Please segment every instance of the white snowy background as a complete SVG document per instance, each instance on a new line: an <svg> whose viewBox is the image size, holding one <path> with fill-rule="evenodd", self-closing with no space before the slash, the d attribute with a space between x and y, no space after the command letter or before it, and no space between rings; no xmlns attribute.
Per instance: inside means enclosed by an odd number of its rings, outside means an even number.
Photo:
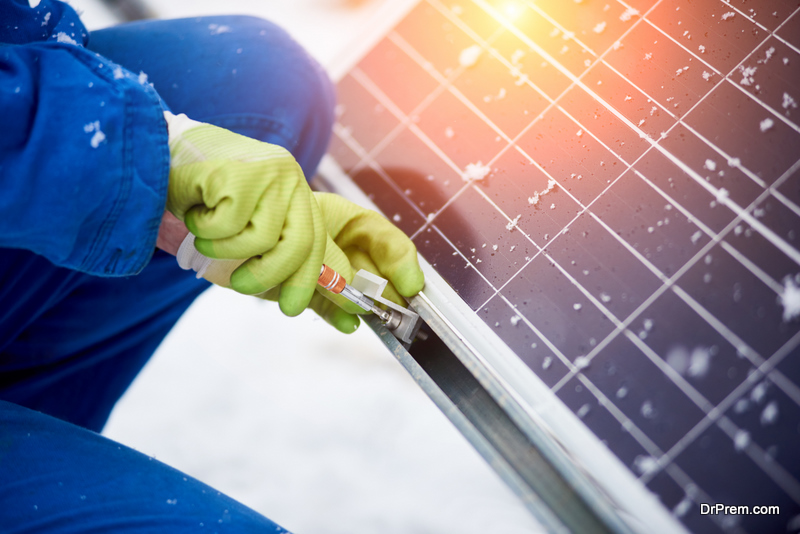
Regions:
<svg viewBox="0 0 800 534"><path fill-rule="evenodd" d="M351 336L340 335L310 312L293 319L284 317L275 305L212 287L188 310L114 411L104 434L188 473L248 505L298 534L484 533L515 534L543 532L524 507L419 388L366 326ZM241 12L266 17L284 26L324 64L329 65L386 0L243 0L211 1L173 0L155 5L161 18ZM71 0L91 30L113 24L115 19L95 0Z"/></svg>

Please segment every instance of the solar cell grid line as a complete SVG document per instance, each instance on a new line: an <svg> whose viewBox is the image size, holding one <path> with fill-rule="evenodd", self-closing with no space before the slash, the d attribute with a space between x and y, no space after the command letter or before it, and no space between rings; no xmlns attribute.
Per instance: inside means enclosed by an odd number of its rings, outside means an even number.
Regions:
<svg viewBox="0 0 800 534"><path fill-rule="evenodd" d="M593 300L596 305L601 308L603 308L603 306L599 304L599 302L590 295L588 294L586 295L590 297L590 300ZM692 392L688 391L686 392L688 396L692 397ZM549 260L554 264L558 266L554 261L553 259L548 257ZM575 285L579 287L580 287L579 283L578 285L574 280L572 280ZM569 278L572 278L565 272L564 274ZM702 404L703 401L695 401ZM710 406L710 404L706 401L704 402ZM575 369L573 367L573 373ZM523 317L524 320L524 314L522 317ZM612 319L616 320L615 318Z"/></svg>
<svg viewBox="0 0 800 534"><path fill-rule="evenodd" d="M800 133L800 126L796 123L788 118L783 114L779 112L772 107L768 105L757 97L744 89L740 84L736 83L729 79L728 78L728 83L757 103L772 114L772 116L783 122L791 128L799 133Z"/></svg>
<svg viewBox="0 0 800 534"><path fill-rule="evenodd" d="M425 134L414 125L410 117L406 116L369 78L366 74L356 67L350 72L356 80L375 97L383 105L393 113L401 123L368 153L361 148L362 155L360 164L353 169L353 173L357 173L368 167L374 169L405 201L409 200L373 158L371 154L382 150L385 144L405 128L415 132L418 138L433 151L449 166L457 173L462 172ZM412 207L424 220L429 218L427 214L423 213L413 202L408 202ZM412 113L424 108L430 102L427 97ZM425 228L424 224L412 235L412 239ZM448 205L460 192L449 200L442 209ZM432 95L437 94L436 90ZM465 189L466 185L460 188Z"/></svg>
<svg viewBox="0 0 800 534"><path fill-rule="evenodd" d="M694 260L691 260L685 264L680 273L670 281L654 266L648 261L640 256L636 250L630 251L644 263L649 265L659 276L664 281L666 286L672 285L686 270L694 265L700 257L705 256L710 248L719 243L722 245L725 250L735 257L778 295L782 293L783 287L776 282L767 275L759 268L726 242L720 242L725 233L725 231L718 236L715 234L705 249L696 255ZM739 222L736 218L731 224L731 228ZM602 220L593 215L598 221L602 223ZM612 230L607 227L605 228L611 232ZM740 339L737 343L743 343Z"/></svg>
<svg viewBox="0 0 800 534"><path fill-rule="evenodd" d="M550 105L544 110L519 134L514 139L514 143L522 135L548 111L566 94L573 88L576 83L574 80L558 97L552 98L540 89L529 77L525 76L522 80L528 85L532 87L550 101ZM460 23L452 17L452 11L443 6L439 0L428 0L429 3L435 7L452 21L457 24ZM518 67L510 63L492 47L489 47L489 52L497 59L511 69L518 69ZM641 21L637 20L622 34L621 38L628 34ZM588 67L593 63L588 63L587 68L577 79L580 80L588 70ZM510 149L510 144L493 160L494 161L502 155L504 151ZM560 28L565 35L574 33ZM486 9L486 7L479 2L475 3ZM482 46L487 46L488 43L482 43ZM602 58L609 50L599 57ZM552 64L557 65L557 63L551 60ZM469 29L461 27L466 31ZM658 0L657 5L662 0Z"/></svg>
<svg viewBox="0 0 800 534"><path fill-rule="evenodd" d="M453 17L452 11L443 6L438 0L431 0L428 2L455 24L475 38L481 45L484 48L498 60L508 67L514 70L514 65L511 64L491 46L490 41L483 41L480 37L476 35L461 21ZM552 102L553 99L549 96L537 86L531 82L530 78L524 78L525 83L531 87L542 96ZM548 107L539 114L540 117L547 111ZM505 147L504 150L508 149L510 147Z"/></svg>
<svg viewBox="0 0 800 534"><path fill-rule="evenodd" d="M736 392L734 392L729 399L725 400L729 404L735 400L736 400ZM714 414L709 413L708 416L709 419L714 420ZM794 339L790 341L787 345L791 344L791 343L797 339L797 334ZM718 414L720 409L722 408L718 408L714 411ZM675 452L671 450L671 454L675 455ZM762 363L762 369L766 365ZM685 442L680 445L685 446ZM795 492L795 498L797 498L797 494ZM796 485L796 481L792 483ZM771 374L775 371L770 371Z"/></svg>
<svg viewBox="0 0 800 534"><path fill-rule="evenodd" d="M691 398L693 398L694 402L707 412L711 410L712 406L708 401L701 397L697 399L698 393L690 390L694 389L687 383L681 384L682 378L671 368L667 366L665 362L661 362L657 355L651 351L644 345L640 345L640 347L655 363L660 364L659 366L673 381L677 382L683 391ZM638 337L633 335L630 331L626 331L626 333L635 343L641 343ZM730 437L734 437L732 433Z"/></svg>
<svg viewBox="0 0 800 534"><path fill-rule="evenodd" d="M672 285L673 291L701 317L732 344L749 360L755 365L760 365L765 359L736 333L716 317L710 313L689 294L677 285Z"/></svg>
<svg viewBox="0 0 800 534"><path fill-rule="evenodd" d="M743 220L737 216L729 221L726 227L717 232L695 217L692 212L683 207L680 203L666 193L649 179L648 177L637 169L633 169L636 176L644 182L659 194L689 220L707 236L711 238L711 245L715 244L735 230L736 226ZM747 209L752 209L761 201L766 198L770 190L766 190L755 200L751 204ZM684 266L687 268L693 265L699 258L698 256L694 261L689 262Z"/></svg>
<svg viewBox="0 0 800 534"><path fill-rule="evenodd" d="M678 46L684 49L692 57L702 63L711 70L713 74L721 75L722 71L695 52L687 47L672 35L650 20L648 16L642 16L643 20L658 32Z"/></svg>
<svg viewBox="0 0 800 534"><path fill-rule="evenodd" d="M377 99L381 105L387 108L400 122L386 137L391 137L392 133L399 129L404 125L404 121L408 121L408 117L380 88L359 68L357 67L351 70L351 76ZM376 150L376 148L372 148L371 152ZM375 146L380 147L380 143Z"/></svg>
<svg viewBox="0 0 800 534"><path fill-rule="evenodd" d="M412 118L415 113L425 108L444 88L443 84L439 86L408 115L398 108L392 101L370 78L370 77L356 66L351 73L356 80L366 89L383 105L392 112L399 121L398 125L394 128L366 154L366 157L374 161L373 155L382 151L386 144L390 142L404 129L412 125ZM438 156L456 172L460 172L459 168L433 143L428 138L420 138L423 142L436 152ZM356 167L353 171L357 172L360 168Z"/></svg>
<svg viewBox="0 0 800 534"><path fill-rule="evenodd" d="M663 293L671 288L683 275L688 270L701 258L705 257L716 244L715 242L709 241L694 255L693 259L688 261L673 275L669 278L659 271L660 278L665 283L655 291L635 310L612 332L591 351L585 357L589 362L598 353L615 337L624 331L628 331L633 321L640 317ZM572 376L567 376L558 384L553 388L555 392ZM730 341L738 347L746 345L738 338ZM644 263L650 263L645 259L639 259Z"/></svg>
<svg viewBox="0 0 800 534"><path fill-rule="evenodd" d="M670 463L663 470L671 480L678 484L686 499L690 507L691 503L698 502L714 504L722 503L693 482L683 470L674 463ZM711 516L712 525L720 529L710 529L708 524L702 524L702 529L698 530L692 528L691 530L698 533L713 532L725 532L729 534L750 534L740 527L736 521L729 516ZM679 515L680 502L673 510L674 515ZM690 523L688 527L694 527Z"/></svg>
<svg viewBox="0 0 800 534"><path fill-rule="evenodd" d="M732 338L731 343L741 347L746 346L746 344L734 334L731 332L727 332L726 337ZM750 354L754 352L750 349L744 353L749 358L754 360L761 358L756 354L752 355ZM708 313L700 307L695 301L691 304L699 309L697 310L701 313L706 314ZM718 330L726 328L718 322L716 327ZM712 315L708 315L711 321L716 322ZM700 255L704 254L706 251L702 251ZM753 362L757 364L759 362L755 361ZM778 288L773 287L774 290Z"/></svg>
<svg viewBox="0 0 800 534"><path fill-rule="evenodd" d="M356 67L351 72L356 80L372 93L377 99L399 119L401 120L402 125L409 125L410 121L405 115L362 71ZM401 192L379 165L372 160L369 154L365 153L364 149L359 146L357 147L362 154L362 165L366 164L373 168L394 189L399 193ZM427 138L422 132L416 129L417 136L421 139L457 172L461 172L438 147ZM455 249L469 265L469 261L444 235L440 234ZM424 226L412 235L412 239L426 227ZM478 270L476 272L491 286L491 284ZM424 107L425 101L415 109L418 110ZM417 209L412 202L412 206L422 215L422 212ZM337 132L343 129L339 124ZM357 166L354 171L356 172L361 168ZM414 125L410 124L410 128L415 129ZM464 189L469 186L466 185L461 188ZM442 210L448 205L446 203ZM446 81L441 79L442 83Z"/></svg>
<svg viewBox="0 0 800 534"><path fill-rule="evenodd" d="M358 157L360 161L365 159L368 155L365 149L351 136L349 131L339 122L335 122L333 126L333 132L336 137L344 142Z"/></svg>
<svg viewBox="0 0 800 534"><path fill-rule="evenodd" d="M512 147L512 146L518 150L522 150L516 145L511 143L501 150L502 151L488 161L486 165L490 167L500 158L501 158L507 149ZM550 108L549 106L537 116L531 123L534 123L545 114ZM546 173L538 164L523 152L523 156L524 155L530 159L531 163L537 166L541 171ZM566 194L570 196L577 201L571 194L568 190L562 188ZM473 186L475 190L485 195L482 191L475 186ZM510 221L511 219L508 215L504 213L504 214ZM482 119L484 115L477 113ZM549 178L553 179L552 177L548 175Z"/></svg>
<svg viewBox="0 0 800 534"><path fill-rule="evenodd" d="M492 162L494 161L493 159ZM530 83L530 82L529 81L529 83ZM496 158L495 157L495 159L496 159Z"/></svg>
<svg viewBox="0 0 800 534"><path fill-rule="evenodd" d="M753 459L777 482L789 493L796 503L800 504L800 483L791 475L773 463L764 460L765 455L762 449L759 455L748 449L748 455ZM734 440L737 436L739 429L723 415L721 414L713 421L719 426ZM652 359L660 359L647 345L643 344L639 338L628 331L625 335ZM711 419L710 415L713 408L708 402L709 409L705 409L706 413L706 418ZM666 374L674 379L674 374L670 374L662 367ZM691 443L690 441L683 445L685 446Z"/></svg>
<svg viewBox="0 0 800 534"><path fill-rule="evenodd" d="M388 37L397 43L410 55L415 58L418 63L423 64L424 62L412 48L400 36L393 32ZM431 142L418 128L414 125L410 126L414 132L420 137L424 139L426 143L430 144L432 148L438 152L440 152L434 143ZM462 193L460 191L450 199L439 211L440 212L444 210L456 197ZM497 128L489 121L479 112L475 113L485 121L490 123L493 129ZM465 101L464 97L451 88L450 87L451 91L458 94L460 100ZM497 159L495 157L486 164L489 166ZM445 155L441 156L449 162L450 160ZM502 214L510 221L511 219L506 214ZM469 107L475 111L474 105ZM497 132L504 136L506 135L501 132ZM442 79L442 83L446 83L446 81ZM458 170L460 173L461 171L459 168Z"/></svg>
<svg viewBox="0 0 800 534"><path fill-rule="evenodd" d="M628 329L623 327L622 323L597 300L590 293L586 292L587 297L611 319L619 329L623 331L654 364L671 380L680 388L682 392L698 406L702 410L708 413L714 408L713 404L701 394L682 376L646 345L632 332ZM548 256L548 260L561 270L562 274L580 288L582 287L569 275L570 274ZM582 362L581 366L575 366L573 372L579 372L583 365L588 365L591 361L589 357L581 357ZM608 402L607 398L604 402Z"/></svg>
<svg viewBox="0 0 800 534"><path fill-rule="evenodd" d="M715 145L708 139L690 125L681 122L680 126L686 129L708 146L716 153L723 158L724 161L729 162L729 167L734 170L738 169L746 176L756 184L762 188L766 188L770 185L762 179L748 168L738 165L731 165L734 161L735 158L726 151Z"/></svg>
<svg viewBox="0 0 800 534"><path fill-rule="evenodd" d="M441 74L425 60L420 60L421 56L400 36L396 32L392 31L387 35L387 39L392 42L400 48L432 77L438 84L436 88L429 94L407 115L403 113L403 125L413 124L412 118L417 116L433 102L443 91L447 90L449 85L448 78ZM398 128L379 142L371 151L370 154L374 154L380 152L394 137L402 128ZM437 147L432 143L430 144L436 149L442 158L450 164L456 172L462 171ZM361 79L369 80L369 75L355 68L361 74ZM458 69L449 76L457 76L461 70ZM378 88L370 79L370 88ZM390 101L387 95L381 93L382 97Z"/></svg>
<svg viewBox="0 0 800 534"><path fill-rule="evenodd" d="M612 416L625 428L642 447L646 451L652 456L659 457L664 455L660 448L612 402L589 381L587 380L586 385L594 389L593 393L603 406L607 407ZM550 348L553 353L560 357L571 370L576 370L575 364L564 356L559 349L548 340L545 336L541 335L536 326L532 323L524 316L520 315L521 320L525 322ZM509 307L514 308L514 304L503 295L498 295ZM585 376L580 378L585 381Z"/></svg>
<svg viewBox="0 0 800 534"><path fill-rule="evenodd" d="M428 145L457 172L461 173L462 169L455 165L449 157L441 151L439 147L423 134L420 135L421 130L415 127L411 118L423 111L438 94L449 87L447 79L440 75L435 70L430 69L429 73L434 76L441 85L407 117L404 114L402 118L403 125L408 124L421 138ZM419 60L418 54L399 36L393 32L389 34L388 38L405 49L406 52L417 60L420 66L425 66L425 62ZM370 79L364 73L360 72L360 80L371 90L375 91L379 98L387 98L372 82L366 82ZM378 144L370 153L379 152L392 137L392 134ZM496 126L491 123L491 121L486 120L484 121L497 131ZM393 133L403 129L398 127ZM458 70L452 75L457 76ZM498 131L499 134L506 135L499 131Z"/></svg>
<svg viewBox="0 0 800 534"><path fill-rule="evenodd" d="M715 74L720 75L721 71L698 54L665 30L645 16L644 20L663 35L685 50L695 59L699 61L712 70ZM800 128L796 122L790 120L774 108L761 101L757 96L745 90L741 83L737 83L726 76L728 82L742 92L746 94L751 98L773 114L773 115L800 133ZM771 31L761 26L765 31L769 32L768 37L760 45L753 48L748 56L756 52L765 44L769 37L780 39L775 33L780 27ZM768 56L766 60L758 60L757 63L766 64L770 59ZM743 67L737 70L744 71ZM745 80L749 76L744 76Z"/></svg>
<svg viewBox="0 0 800 534"><path fill-rule="evenodd" d="M616 329L603 341L607 343L621 333L630 337L651 360L658 367L680 388L687 397L693 400L697 406L707 412L713 409L713 405L681 376L677 371L667 364L664 360L648 347L630 330L626 324L615 317L609 312L592 296L591 301L608 315L616 325ZM600 349L580 357L584 365L589 365L591 361L602 349ZM572 377L568 375L557 385L553 389L555 393ZM644 311L640 308L628 317L628 321L635 320L634 314ZM655 300L661 294L655 293L650 297ZM576 368L573 372L577 374L580 368ZM568 273L564 272L565 276L569 277ZM661 286L666 290L668 286Z"/></svg>
<svg viewBox="0 0 800 534"><path fill-rule="evenodd" d="M642 457L641 465L647 467L647 473L652 472L657 474L662 471L666 472L670 478L679 484L690 500L695 502L714 503L719 502L713 496L706 492L692 480L683 469L674 463L669 462L662 465L663 457L657 454L651 454L650 459ZM592 382L581 376L582 383L595 394L598 398L604 398L603 392L599 392ZM678 506L674 506L673 512L676 516L682 517L686 512L678 512ZM732 524L731 528L725 530L729 532L745 532L735 527L737 526ZM659 467L654 467L651 461L656 462ZM626 429L633 431L635 427L631 428L626 426ZM616 409L615 405L611 404L612 410ZM697 532L707 532L705 528ZM654 458L660 458L660 460L649 460ZM720 521L715 516L714 521ZM645 480L641 476L639 480ZM654 446L657 452L658 448Z"/></svg>
<svg viewBox="0 0 800 534"><path fill-rule="evenodd" d="M800 333L798 333L768 360L765 361L752 373L712 411L666 453L663 458L659 458L659 469L670 462L701 434L709 426L713 424L725 413L735 406L750 390L767 377L771 375L775 368L785 356L800 345ZM643 474L639 479L646 483L657 475L657 470Z"/></svg>
<svg viewBox="0 0 800 534"><path fill-rule="evenodd" d="M775 198L782 204L796 214L800 216L800 207L787 197L780 192L776 190L771 190L771 195Z"/></svg>
<svg viewBox="0 0 800 534"><path fill-rule="evenodd" d="M742 170L750 177L755 181L761 184L764 182L759 179L750 171L746 168L741 166L737 162L736 166ZM696 134L708 144L711 143L689 125L682 121L681 120L681 125ZM725 154L722 150L717 147L712 147L718 152ZM726 154L728 161L731 162L732 158Z"/></svg>
<svg viewBox="0 0 800 534"><path fill-rule="evenodd" d="M771 372L769 376L770 381L774 384L790 399L796 404L800 406L800 388L780 371L776 369Z"/></svg>
<svg viewBox="0 0 800 534"><path fill-rule="evenodd" d="M747 96L752 100L757 103L770 113L774 117L783 122L794 130L800 133L800 127L794 122L790 120L778 111L744 89L740 84L735 82L726 76L723 80ZM715 146L709 141L688 125L682 124L708 144L722 154L723 152L720 148ZM762 181L748 169L744 168L742 170L746 172L751 178L758 182Z"/></svg>
<svg viewBox="0 0 800 534"><path fill-rule="evenodd" d="M590 92L592 92L587 89L589 88L584 88L588 91ZM633 126L629 124L629 126L633 127Z"/></svg>
<svg viewBox="0 0 800 534"><path fill-rule="evenodd" d="M603 394L597 390L594 386L584 375L579 378L586 386L591 388L601 405L605 406L615 418L642 446L651 456L661 456L663 454L656 444L654 443L622 412ZM514 306L504 296L500 296L510 306ZM522 320L526 321L532 328L536 328L522 315ZM558 353L557 349L553 352ZM576 367L572 364L573 369Z"/></svg>
<svg viewBox="0 0 800 534"><path fill-rule="evenodd" d="M748 92L755 98L760 99L764 105L772 109L783 117L788 119L791 115L792 110L797 109L797 103L792 95L796 90L796 85L791 78L797 76L797 70L796 59L800 53L796 48L787 46L777 39L777 35L772 35L770 39L760 47L759 54L760 58L744 67L740 71L741 79L738 83L740 89ZM751 74L759 76L762 80L766 77L770 83L766 86L750 82ZM796 117L790 119L796 126L797 122ZM786 24L779 30L784 31Z"/></svg>
<svg viewBox="0 0 800 534"><path fill-rule="evenodd" d="M496 157L492 160L491 160L489 164L490 164L490 165L494 163L498 157L502 155L502 151L501 154ZM440 11L443 11L441 12L446 13L446 10L442 7L438 7ZM576 121L575 122L579 125L577 126L582 127L582 125ZM530 84L532 83L528 80L527 83ZM437 2L433 2L431 3L438 4L438 2ZM490 51L494 52L496 51L492 50ZM505 214L504 214L505 215L506 215L507 218L509 216ZM602 145L602 141L600 141L601 143ZM544 113L543 111L542 114ZM560 107L559 109L561 109ZM591 135L593 135L592 133ZM506 148L508 148L507 146ZM477 188L476 189L477 191Z"/></svg>
<svg viewBox="0 0 800 534"><path fill-rule="evenodd" d="M390 141L405 128L410 128L414 127L412 119L396 107L388 97L369 77L357 68L353 69L354 78L360 83L383 105L390 109L395 115L401 123L368 153L364 157L365 165L367 160L375 162L373 153L378 153L384 148L386 143ZM456 174L462 171L441 149L419 130L417 130L419 139L424 143L442 159ZM415 110L424 109L425 100ZM359 168L355 167L354 172L358 172Z"/></svg>
<svg viewBox="0 0 800 534"><path fill-rule="evenodd" d="M461 174L461 169L433 142L401 111L386 96L366 75L356 67L353 71L357 80L375 96L382 103L390 109L401 121L401 126L394 130L368 154L364 154L360 166L356 166L353 172L356 173L368 166L380 174L404 199L408 200L394 183L389 176L372 157L372 152L380 152L385 142L391 139L405 127L414 132L416 136L455 172ZM413 240L427 225L433 218L425 214L411 202L414 209L428 221L410 236ZM465 184L437 211L442 211L467 188L469 184ZM425 101L414 110L424 109Z"/></svg>
<svg viewBox="0 0 800 534"><path fill-rule="evenodd" d="M696 57L698 57L698 59L700 59L703 60L696 55L696 54L692 54ZM669 35L667 34L665 33L665 35ZM657 6L652 6L655 7ZM645 18L646 18L646 17L645 16ZM716 69L715 68L715 70L716 70ZM718 72L718 71L717 70L717 72Z"/></svg>
<svg viewBox="0 0 800 534"><path fill-rule="evenodd" d="M361 163L355 167L354 172L358 172L366 167L372 168L386 183L391 188L404 200L405 200L411 209L415 211L424 221L425 215L417 206L407 198L396 184L378 167L369 159L369 153L355 140L349 135L349 132L337 122L334 126L335 133L341 136L346 135L348 139L348 144L361 156ZM373 95L378 100L380 104L390 111L400 122L403 127L403 121L408 120L400 109L389 99L384 95L382 91L369 80L358 68L354 68L351 72L352 77Z"/></svg>
<svg viewBox="0 0 800 534"><path fill-rule="evenodd" d="M430 226L436 231L443 240L455 250L455 254L457 253L465 262L468 266L473 268L484 281L494 290L495 290L490 281L478 271L474 267L468 258L462 253L460 251L445 234L444 234L434 225Z"/></svg>
<svg viewBox="0 0 800 534"><path fill-rule="evenodd" d="M776 295L780 295L784 289L783 285L779 284L776 280L758 266L726 241L720 241L720 245L724 250L737 259L741 263L761 281L776 293Z"/></svg>
<svg viewBox="0 0 800 534"><path fill-rule="evenodd" d="M753 354L757 354L760 351L750 348L750 345L740 338L731 329L729 330L727 325L720 321L711 313L695 300L690 298L687 293L682 293L681 298L693 307L698 313L702 314L707 321L715 327L715 329L727 337L734 339L736 343L743 347L748 347L747 355L750 356L750 350ZM678 287L676 284L674 291L678 291Z"/></svg>
<svg viewBox="0 0 800 534"><path fill-rule="evenodd" d="M725 160L729 162L729 166L733 166L734 158L713 143L689 125L681 121L679 116L673 114L670 109L651 97L647 92L643 92L647 99L656 105L652 109L663 112L676 119L680 126L690 131L718 154L722 156ZM754 173L748 169L737 165L736 167L757 184L763 187L767 185L763 180ZM627 79L611 65L603 60L603 65L622 78ZM661 135L662 139L668 132L668 130L662 130ZM641 91L641 87L636 89ZM670 129L675 126L674 124Z"/></svg>
<svg viewBox="0 0 800 534"><path fill-rule="evenodd" d="M746 445L740 445L740 447L763 471L767 472L770 476L786 493L790 495L795 502L800 502L800 485L794 477L787 472L778 464L772 461L766 451L750 440ZM721 416L717 421L717 426L720 428L736 443L738 438L743 435L741 429L725 416Z"/></svg>
<svg viewBox="0 0 800 534"><path fill-rule="evenodd" d="M639 254L635 252L637 251L631 249L631 252L635 254L636 255L638 255ZM660 276L664 276L661 273L656 270L656 271ZM650 263L643 260L643 263L648 263L648 264ZM599 219L596 220L599 220L597 221L602 223L603 222ZM606 229L610 231L610 229L606 228ZM652 267L651 265L651 269L655 269Z"/></svg>
<svg viewBox="0 0 800 534"><path fill-rule="evenodd" d="M718 0L730 8L760 27L765 30L770 30L768 28L756 20L749 14L743 11L729 1L727 0ZM800 49L796 47L789 42L784 40L783 37L775 36L787 45L795 49L800 53ZM784 18L779 18L779 20L787 20L791 18L791 14Z"/></svg>
<svg viewBox="0 0 800 534"><path fill-rule="evenodd" d="M495 296L501 299L507 306L515 311L517 317L528 326L556 357L558 357L567 369L572 373L576 368L574 362L565 356L563 352L537 328L535 324L528 319L525 315L519 313L515 305L502 294L497 292L494 296ZM480 308L485 308L487 302Z"/></svg>
<svg viewBox="0 0 800 534"><path fill-rule="evenodd" d="M462 102L488 125L499 135L503 137L507 142L511 141L507 134L501 129L490 119L471 101L446 78L432 69L431 74L455 96ZM426 64L426 60L400 35L396 32L391 32L388 37L405 51L416 61L422 66ZM475 37L482 46L488 47L497 35L502 32L502 28L498 28L498 30L485 41L475 34L470 31L468 33ZM451 74L452 79L458 79L461 74L466 68L463 64ZM467 29L463 26L459 25L463 29Z"/></svg>
<svg viewBox="0 0 800 534"><path fill-rule="evenodd" d="M702 61L702 58L698 58L700 57L695 54L693 54L694 56ZM742 61L746 61L748 59L746 58ZM733 83L732 81L729 83ZM734 85L736 85L735 83Z"/></svg>
<svg viewBox="0 0 800 534"><path fill-rule="evenodd" d="M574 32L568 32L559 22L554 19L546 12L539 7L536 3L527 1L526 4L543 18L564 33L569 35L568 40L571 40L593 55L597 56L597 53L589 46L576 37Z"/></svg>

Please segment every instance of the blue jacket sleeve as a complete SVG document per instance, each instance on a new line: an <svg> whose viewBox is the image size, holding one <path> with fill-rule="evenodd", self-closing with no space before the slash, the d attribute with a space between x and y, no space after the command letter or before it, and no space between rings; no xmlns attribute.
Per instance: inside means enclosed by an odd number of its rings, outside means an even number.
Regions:
<svg viewBox="0 0 800 534"><path fill-rule="evenodd" d="M43 0L33 8L22 0L0 0L0 248L28 249L60 266L100 276L122 276L135 274L145 267L153 253L161 216L165 207L169 165L168 137L161 99L144 76L136 75L83 47L88 34L71 7L53 0Z"/></svg>

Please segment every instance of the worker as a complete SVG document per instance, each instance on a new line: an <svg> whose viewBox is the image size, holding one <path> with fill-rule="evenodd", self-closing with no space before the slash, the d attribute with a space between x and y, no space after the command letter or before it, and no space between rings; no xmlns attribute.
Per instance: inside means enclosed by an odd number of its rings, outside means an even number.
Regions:
<svg viewBox="0 0 800 534"><path fill-rule="evenodd" d="M285 32L265 20L241 15L132 23L89 33L71 6L55 0L0 0L0 533L113 532L117 533L250 532L286 532L270 520L178 471L99 435L114 405L184 311L210 283L179 267L174 255L191 230L197 250L208 257L241 263L222 284L238 292L275 300L286 315L294 316L311 307L342 332L352 332L358 324L355 304L330 301L316 282L323 261L347 277L363 266L390 280L395 301L418 293L424 282L412 242L386 219L336 196L313 193L307 183L326 149L333 121L334 91L324 72Z"/></svg>

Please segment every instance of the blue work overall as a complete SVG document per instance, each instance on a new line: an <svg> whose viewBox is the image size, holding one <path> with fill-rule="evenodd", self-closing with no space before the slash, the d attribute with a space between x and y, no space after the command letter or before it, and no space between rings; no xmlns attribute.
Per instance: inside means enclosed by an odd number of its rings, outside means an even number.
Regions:
<svg viewBox="0 0 800 534"><path fill-rule="evenodd" d="M154 248L166 200L169 160L164 108L289 149L310 178L327 147L333 118L334 92L325 72L283 31L265 20L241 16L139 22L88 33L71 7L54 0L43 0L32 8L26 0L0 0L0 532L150 532L285 532L264 517L182 473L97 434L103 427L114 405L184 311L208 284L179 268L174 258Z"/></svg>

